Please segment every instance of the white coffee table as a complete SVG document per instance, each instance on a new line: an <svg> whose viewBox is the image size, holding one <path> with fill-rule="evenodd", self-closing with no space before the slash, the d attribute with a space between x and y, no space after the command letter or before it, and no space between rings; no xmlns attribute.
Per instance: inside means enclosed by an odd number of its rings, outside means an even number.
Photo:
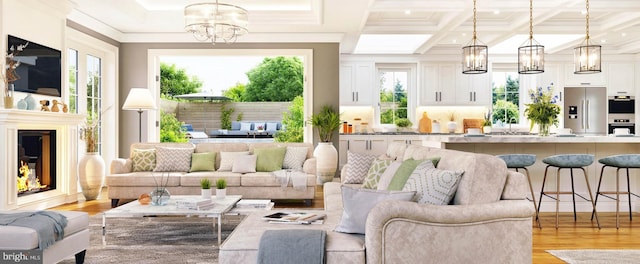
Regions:
<svg viewBox="0 0 640 264"><path fill-rule="evenodd" d="M112 209L104 212L103 214L102 229L103 229L102 236L103 244L106 244L106 219L116 217L134 217L157 216L198 216L213 217L217 219L218 228L217 230L218 244L221 244L221 229L222 217L234 207L234 205L243 197L240 195L227 195L225 199L217 199L213 196L213 201L215 202L215 206L210 209L204 210L194 210L177 208L176 201L182 199L199 199L201 196L191 195L172 195L167 205L162 206L142 205L136 200ZM216 220L213 221L214 232L215 232Z"/></svg>

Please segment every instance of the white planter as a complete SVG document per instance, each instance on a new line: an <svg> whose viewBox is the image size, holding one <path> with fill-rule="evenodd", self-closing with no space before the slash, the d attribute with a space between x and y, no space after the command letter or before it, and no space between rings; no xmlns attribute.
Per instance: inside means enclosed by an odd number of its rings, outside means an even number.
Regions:
<svg viewBox="0 0 640 264"><path fill-rule="evenodd" d="M212 189L201 189L201 197L202 199L206 199L211 200L212 193Z"/></svg>
<svg viewBox="0 0 640 264"><path fill-rule="evenodd" d="M105 163L101 156L96 152L90 152L85 154L79 162L78 167L79 179L83 194L87 200L94 200L99 196L105 174Z"/></svg>
<svg viewBox="0 0 640 264"><path fill-rule="evenodd" d="M488 134L492 132L492 126L484 126L483 128L483 132L486 134Z"/></svg>
<svg viewBox="0 0 640 264"><path fill-rule="evenodd" d="M326 182L332 181L335 175L337 169L338 157L338 153L336 149L331 142L319 142L313 153L314 157L316 157L316 169L317 183L322 184Z"/></svg>
<svg viewBox="0 0 640 264"><path fill-rule="evenodd" d="M226 189L216 189L216 198L220 200L222 200L226 198Z"/></svg>
<svg viewBox="0 0 640 264"><path fill-rule="evenodd" d="M447 123L447 129L449 133L454 133L456 132L457 124L456 122L452 121L451 121Z"/></svg>

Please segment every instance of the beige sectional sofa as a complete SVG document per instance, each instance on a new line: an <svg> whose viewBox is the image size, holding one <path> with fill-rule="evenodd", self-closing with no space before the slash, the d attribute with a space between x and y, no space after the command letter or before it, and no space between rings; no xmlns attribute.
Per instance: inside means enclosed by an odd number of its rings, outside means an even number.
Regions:
<svg viewBox="0 0 640 264"><path fill-rule="evenodd" d="M515 263L532 263L532 217L534 213L533 205L524 198L528 190L526 177L519 172L508 171L504 162L494 156L426 147L397 145L392 144L387 154L400 160L439 157L438 169L464 171L451 205L420 204L409 201L385 201L377 204L369 213L366 220L365 235L341 233L334 231L341 221L343 214L342 185L349 185L338 182L324 183L324 199L326 218L323 225L270 225L261 220L262 213L253 214L247 217L225 241L220 250L220 263L255 263L261 236L266 229L321 229L327 231L325 263ZM359 183L350 185L360 187Z"/></svg>
<svg viewBox="0 0 640 264"><path fill-rule="evenodd" d="M171 194L180 195L200 195L200 179L209 178L214 182L220 178L225 178L227 182L227 194L241 195L246 199L297 199L304 200L309 206L314 197L316 181L316 160L313 156L313 145L309 143L245 143L235 142L233 143L201 143L194 145L190 143L135 143L131 145L131 153L136 149L154 149L158 147L183 148L194 148L194 153L216 152L215 170L220 169L220 152L235 152L248 151L252 153L255 148L290 147L309 147L301 170L307 175L306 186L303 190L296 190L290 185L283 189L272 172L236 173L229 171L170 172L167 188ZM110 167L110 173L106 176L105 183L108 188L108 196L112 201L112 206L116 207L119 199L137 199L140 194L150 192L156 185L153 176L159 177L161 173L148 171L133 172L133 163L131 158L124 159L120 158L113 161Z"/></svg>

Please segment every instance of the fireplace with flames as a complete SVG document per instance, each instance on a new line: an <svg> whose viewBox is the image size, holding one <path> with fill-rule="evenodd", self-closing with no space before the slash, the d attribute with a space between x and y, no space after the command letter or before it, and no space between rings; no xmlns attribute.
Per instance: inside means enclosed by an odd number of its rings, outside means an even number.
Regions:
<svg viewBox="0 0 640 264"><path fill-rule="evenodd" d="M18 130L18 159L17 184L18 197L41 192L52 190L56 188L56 130Z"/></svg>

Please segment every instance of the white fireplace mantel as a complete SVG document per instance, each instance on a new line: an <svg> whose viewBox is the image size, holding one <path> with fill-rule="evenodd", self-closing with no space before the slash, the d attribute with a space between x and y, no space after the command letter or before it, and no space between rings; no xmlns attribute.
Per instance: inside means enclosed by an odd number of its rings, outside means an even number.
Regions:
<svg viewBox="0 0 640 264"><path fill-rule="evenodd" d="M55 112L45 112L29 110L9 109L0 109L0 147L5 150L0 152L0 174L0 210L27 209L44 209L71 202L77 201L78 194L77 179L78 146L79 134L78 127L85 119L84 115ZM18 144L18 130L56 130L56 189L49 191L33 194L17 198Z"/></svg>

